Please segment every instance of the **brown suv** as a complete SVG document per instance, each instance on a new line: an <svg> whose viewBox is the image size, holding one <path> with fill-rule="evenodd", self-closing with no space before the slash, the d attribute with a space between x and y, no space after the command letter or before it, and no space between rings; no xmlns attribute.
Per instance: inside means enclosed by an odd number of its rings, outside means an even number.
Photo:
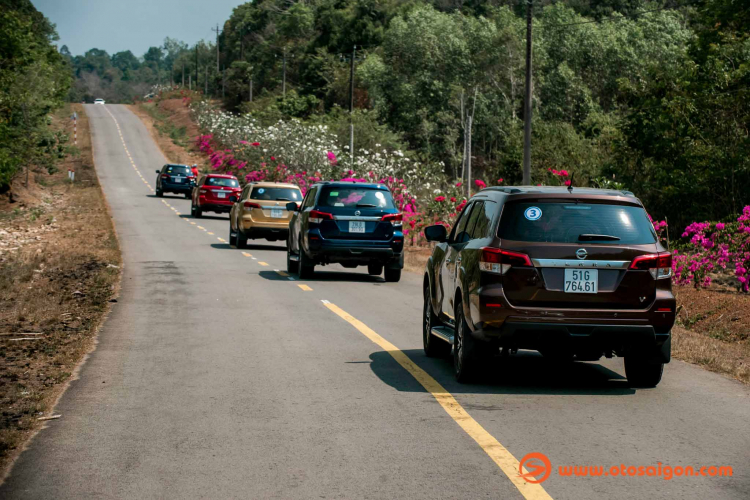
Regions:
<svg viewBox="0 0 750 500"><path fill-rule="evenodd" d="M671 356L671 331L675 318L675 299L671 290L671 253L661 245L640 201L627 191L553 187L493 187L480 192L470 199L448 235L445 226L437 225L424 229L428 240L438 242L424 272L423 344L428 357L448 357L452 352L457 380L470 381L480 360L503 351L503 355L518 349L539 350L544 356L559 360L598 360L603 356L624 356L626 375L632 386L656 387Z"/></svg>

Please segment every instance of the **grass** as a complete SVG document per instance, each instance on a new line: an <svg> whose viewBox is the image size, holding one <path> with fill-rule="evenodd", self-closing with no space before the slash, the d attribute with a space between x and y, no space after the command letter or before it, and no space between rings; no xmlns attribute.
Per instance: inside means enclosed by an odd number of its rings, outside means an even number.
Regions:
<svg viewBox="0 0 750 500"><path fill-rule="evenodd" d="M169 137L175 145L183 148L187 147L189 140L187 133L187 128L184 126L177 126L171 121L167 115L161 112L155 104L144 104L142 106L153 119L155 128L158 130L161 135Z"/></svg>
<svg viewBox="0 0 750 500"><path fill-rule="evenodd" d="M18 250L0 252L0 390L0 471L5 470L27 440L40 425L38 418L52 409L56 400L85 354L92 348L97 329L109 308L109 302L116 293L120 276L120 255L118 242L94 168L87 119L81 106L77 106L80 156L69 156L56 174L35 172L33 187L40 196L29 194L24 209L7 206L0 213L0 227L14 234L32 236L14 245ZM62 111L54 121L57 126L65 126L64 118L70 115L70 107ZM67 168L73 164L76 170L76 182L72 184L67 180ZM15 341L11 339L27 336L29 332L40 333L35 340Z"/></svg>

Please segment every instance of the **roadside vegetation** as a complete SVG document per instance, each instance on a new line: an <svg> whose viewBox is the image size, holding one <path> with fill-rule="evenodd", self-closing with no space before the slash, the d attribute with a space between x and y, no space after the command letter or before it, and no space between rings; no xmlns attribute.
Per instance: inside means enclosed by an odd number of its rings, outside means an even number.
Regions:
<svg viewBox="0 0 750 500"><path fill-rule="evenodd" d="M50 415L54 404L87 352L92 349L97 330L116 293L120 274L120 254L116 236L94 167L87 117L81 104L63 105L72 77L69 67L53 45L56 35L52 24L27 0L2 0L0 6L0 194L0 361L0 476L26 441ZM77 116L77 144L73 144L73 114ZM69 171L75 171L75 180L70 182Z"/></svg>

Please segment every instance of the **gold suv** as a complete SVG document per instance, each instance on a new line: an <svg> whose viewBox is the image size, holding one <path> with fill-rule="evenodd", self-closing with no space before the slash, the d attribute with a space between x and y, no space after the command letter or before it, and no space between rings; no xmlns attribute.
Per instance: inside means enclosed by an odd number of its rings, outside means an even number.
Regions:
<svg viewBox="0 0 750 500"><path fill-rule="evenodd" d="M238 198L234 197L230 198L234 203L230 212L230 227L229 242L239 248L246 248L248 239L262 238L271 241L281 240L286 241L288 236L290 220L293 212L287 210L286 204L293 201L299 206L302 200L302 195L298 185L292 184L269 182L254 182L246 185Z"/></svg>

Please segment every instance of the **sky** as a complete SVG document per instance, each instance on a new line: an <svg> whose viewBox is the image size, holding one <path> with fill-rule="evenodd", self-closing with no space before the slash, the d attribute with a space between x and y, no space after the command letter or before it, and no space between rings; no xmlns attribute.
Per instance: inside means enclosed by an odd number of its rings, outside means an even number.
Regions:
<svg viewBox="0 0 750 500"><path fill-rule="evenodd" d="M105 49L110 55L123 50L130 50L138 57L142 56L150 46L161 46L166 36L192 44L202 39L215 39L215 32L211 30L217 23L221 26L229 17L233 9L248 0L32 0L33 5L56 25L59 36L58 46L67 45L72 55L80 55L92 48Z"/></svg>

